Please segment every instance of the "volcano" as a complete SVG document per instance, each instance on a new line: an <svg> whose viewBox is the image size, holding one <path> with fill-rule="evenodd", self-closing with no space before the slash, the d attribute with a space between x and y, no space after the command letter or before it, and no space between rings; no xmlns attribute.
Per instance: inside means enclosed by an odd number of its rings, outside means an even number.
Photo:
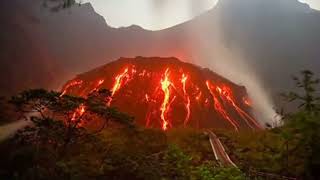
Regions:
<svg viewBox="0 0 320 180"><path fill-rule="evenodd" d="M165 130L176 127L210 128L229 129L236 131L243 129L250 129L254 130L262 128L255 118L251 115L252 107L245 87L236 84L222 77L208 69L202 68L195 65L183 62L175 58L164 58L154 57L150 58L140 57L134 58L123 58L77 76L73 79L69 81L63 86L62 93L67 94L85 97L90 93L99 89L108 89L112 92L110 99L106 100L106 105L117 107L120 111L125 112L135 117L137 124L150 128L161 128Z"/></svg>

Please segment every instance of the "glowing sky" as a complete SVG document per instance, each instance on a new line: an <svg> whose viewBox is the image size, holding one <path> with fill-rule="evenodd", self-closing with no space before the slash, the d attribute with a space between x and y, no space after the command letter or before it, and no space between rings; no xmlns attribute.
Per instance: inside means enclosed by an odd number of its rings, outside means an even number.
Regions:
<svg viewBox="0 0 320 180"><path fill-rule="evenodd" d="M81 2L90 2L98 13L104 17L109 25L113 27L118 27L129 26L133 24L139 25L146 29L155 30L164 29L189 20L207 10L211 9L215 5L217 0L85 0ZM308 3L312 8L320 10L320 0L299 0L302 2Z"/></svg>

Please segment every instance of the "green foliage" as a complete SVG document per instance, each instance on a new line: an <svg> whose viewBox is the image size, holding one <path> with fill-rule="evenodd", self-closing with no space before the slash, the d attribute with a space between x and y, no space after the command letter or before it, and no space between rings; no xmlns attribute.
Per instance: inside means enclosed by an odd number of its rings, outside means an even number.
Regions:
<svg viewBox="0 0 320 180"><path fill-rule="evenodd" d="M193 155L192 156L192 160L193 164L198 165L199 165L204 161L215 161L215 158L210 144L208 136L203 133L203 131L199 130L184 128L180 128L176 129L172 129L167 132L167 135L169 139L169 141L177 145L182 148L185 153Z"/></svg>
<svg viewBox="0 0 320 180"><path fill-rule="evenodd" d="M181 151L181 149L174 145L170 145L168 149L163 158L164 162L163 166L165 169L164 179L188 179L190 178L191 166L191 162L192 158Z"/></svg>
<svg viewBox="0 0 320 180"><path fill-rule="evenodd" d="M290 123L287 125L291 133L294 134L298 142L296 147L298 152L303 153L304 163L305 177L309 179L318 179L318 174L320 170L320 146L319 142L320 136L319 131L320 133L320 113L316 112L302 111L291 116Z"/></svg>
<svg viewBox="0 0 320 180"><path fill-rule="evenodd" d="M223 168L221 169L220 169L216 171L218 173L214 176L213 180L245 180L245 176L244 175L239 169L235 168Z"/></svg>
<svg viewBox="0 0 320 180"><path fill-rule="evenodd" d="M33 124L21 130L11 139L0 144L0 159L4 162L0 164L0 178L7 179L93 179L138 180L145 179L150 180L181 179L186 180L233 179L242 179L242 174L239 170L224 168L219 168L211 149L207 135L200 131L189 129L177 129L166 133L158 129L132 128L132 118L105 105L110 93L106 90L95 91L86 98L69 96L56 92L39 89L23 92L12 98L11 102L21 114L28 114L24 117ZM91 128L97 118L104 123L98 130ZM113 122L124 125L131 128L121 128L121 126L105 126ZM82 112L81 107L86 107Z"/></svg>
<svg viewBox="0 0 320 180"><path fill-rule="evenodd" d="M282 147L283 142L279 135L274 133L264 132L241 132L243 133L225 132L221 131L217 133L217 134L224 143L228 152L232 159L234 159L236 163L244 172L248 173L251 168L259 169L259 171L277 173L282 173L284 169L283 169L281 157Z"/></svg>
<svg viewBox="0 0 320 180"><path fill-rule="evenodd" d="M45 177L51 177L55 179L60 176L69 175L74 172L74 168L70 168L75 160L68 160L71 154L75 154L74 150L83 149L87 146L92 145L98 140L94 133L99 132L105 128L106 124L110 121L120 123L133 128L132 118L125 114L118 112L116 109L106 106L106 100L110 94L108 90L102 90L94 92L86 98L76 97L65 95L61 95L61 93L51 91L51 92L41 89L25 91L14 97L10 101L15 107L18 113L24 115L25 119L31 121L30 125L23 129L18 131L11 141L7 148L11 149L10 156L1 158L7 160L9 165L6 172L19 178L26 179L42 179ZM97 123L102 121L102 125L98 130L94 129L90 129L82 124ZM80 155L74 157L78 157L79 167L86 162L90 162L90 159L82 159L81 153L76 151ZM24 161L23 158L29 158L28 161ZM21 165L26 169L20 169ZM95 166L88 166L93 168Z"/></svg>
<svg viewBox="0 0 320 180"><path fill-rule="evenodd" d="M239 169L235 168L226 168L216 167L216 165L214 162L210 161L208 161L199 166L195 168L194 172L194 176L195 175L193 179L208 180L245 180L245 176L244 175Z"/></svg>
<svg viewBox="0 0 320 180"><path fill-rule="evenodd" d="M196 180L203 180L227 178L233 179L239 176L234 173L227 173L228 169L218 168L216 162L207 160L199 161L194 161L192 151L186 153L183 148L178 145L173 144L171 139L163 131L156 129L145 129L117 128L107 127L98 134L69 145L67 150L63 156L56 156L53 149L50 145L45 148L36 144L21 144L14 141L8 141L9 144L0 144L1 148L0 157L3 162L0 169L5 169L7 173L0 172L0 177L4 177L4 179L10 179L14 176L19 179L107 179L124 180L129 179L134 180L138 179L155 180L173 179ZM182 139L187 142L194 139L194 136L189 139L184 135ZM180 130L179 134L189 134L190 130L184 133ZM208 139L203 140L208 143ZM193 147L194 150L198 147Z"/></svg>
<svg viewBox="0 0 320 180"><path fill-rule="evenodd" d="M284 95L286 101L291 102L295 101L299 102L297 112L289 113L283 113L283 126L271 129L261 132L247 132L235 133L223 131L217 133L226 146L227 151L230 153L231 158L235 160L237 165L247 174L258 171L278 175L297 177L305 179L318 179L317 173L320 171L320 145L319 141L320 137L320 123L319 100L316 87L319 81L313 77L313 73L309 71L302 71L302 78L294 77L299 92L290 92Z"/></svg>
<svg viewBox="0 0 320 180"><path fill-rule="evenodd" d="M18 112L25 116L26 120L30 120L33 126L29 126L18 132L15 139L19 141L26 141L23 143L34 143L39 144L43 147L48 147L57 151L63 154L69 145L78 141L90 135L89 130L84 128L83 125L97 124L101 124L99 128L90 129L91 134L101 131L108 123L109 121L113 121L133 127L132 118L125 114L118 112L116 109L106 106L106 100L111 94L106 90L102 90L96 91L89 95L88 98L75 97L51 91L51 92L41 89L35 89L22 92L18 96L12 97L10 102L15 105Z"/></svg>
<svg viewBox="0 0 320 180"><path fill-rule="evenodd" d="M316 97L316 86L319 84L320 80L313 77L314 74L310 71L306 70L301 72L302 77L301 78L297 77L293 77L294 82L295 81L297 89L298 88L303 90L302 94L295 92L290 92L286 94L283 94L287 101L291 102L294 101L299 101L300 103L298 107L310 112L319 110L319 103L320 97Z"/></svg>
<svg viewBox="0 0 320 180"><path fill-rule="evenodd" d="M288 96L290 101L300 101L299 108L298 112L290 114L287 118L285 122L286 124L282 134L287 135L282 137L286 138L289 134L289 138L294 136L298 141L296 148L298 150L304 154L305 163L305 177L309 179L317 179L318 175L317 175L320 170L320 152L319 154L320 146L318 142L320 137L319 133L320 127L320 110L319 103L320 97L316 96L318 92L316 88L320 81L313 77L313 73L309 71L302 71L302 78L294 77L295 82L297 87L303 90L302 95L298 93L294 92L290 92Z"/></svg>

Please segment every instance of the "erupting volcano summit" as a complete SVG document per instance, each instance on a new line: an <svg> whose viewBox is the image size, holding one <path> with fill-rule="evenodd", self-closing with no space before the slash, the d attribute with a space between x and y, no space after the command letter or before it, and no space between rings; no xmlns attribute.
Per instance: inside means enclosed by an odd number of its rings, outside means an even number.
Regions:
<svg viewBox="0 0 320 180"><path fill-rule="evenodd" d="M78 76L64 85L62 90L63 94L68 94L82 96L86 96L91 92L98 89L109 89L111 92L111 98L105 102L107 106L115 106L121 111L134 116L137 123L149 127L161 128L164 130L175 127L215 128L232 129L236 131L243 129L260 129L261 127L257 121L251 116L251 103L248 97L245 87L239 86L209 70L190 64L182 62L175 58L161 58L155 57L151 58L137 57L135 58L123 58Z"/></svg>

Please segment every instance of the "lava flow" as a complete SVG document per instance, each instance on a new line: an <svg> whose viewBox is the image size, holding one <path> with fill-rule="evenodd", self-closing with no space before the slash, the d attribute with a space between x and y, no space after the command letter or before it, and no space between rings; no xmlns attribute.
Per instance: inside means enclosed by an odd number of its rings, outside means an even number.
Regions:
<svg viewBox="0 0 320 180"><path fill-rule="evenodd" d="M217 85L216 90L218 93L230 103L241 117L246 121L247 125L253 129L255 128L260 129L261 129L261 127L256 121L256 120L243 110L236 104L232 97L232 92L228 87L224 86L222 88L218 86ZM251 123L250 123L247 121L251 121L252 123L255 127L252 127Z"/></svg>
<svg viewBox="0 0 320 180"><path fill-rule="evenodd" d="M77 126L81 127L82 125L81 119L83 115L86 111L86 107L82 104L73 112L71 119L72 122L73 120L73 123L77 124Z"/></svg>
<svg viewBox="0 0 320 180"><path fill-rule="evenodd" d="M63 89L64 89L61 94L60 96L62 97L62 96L66 94L69 88L79 85L80 85L84 82L81 80L74 80L69 83L67 84L66 85Z"/></svg>
<svg viewBox="0 0 320 180"><path fill-rule="evenodd" d="M168 124L169 123L167 119L167 114L170 108L170 87L171 83L168 76L169 76L169 70L168 68L165 72L164 79L161 80L161 87L164 94L164 96L162 104L160 109L161 113L162 127L163 130L167 130Z"/></svg>
<svg viewBox="0 0 320 180"><path fill-rule="evenodd" d="M211 86L209 81L207 81L206 84L209 91L213 98L214 106L215 110L220 113L222 117L230 122L236 131L240 130L239 129L239 125L235 121L230 118L228 114L225 110L222 105L219 101L214 92L212 91Z"/></svg>
<svg viewBox="0 0 320 180"><path fill-rule="evenodd" d="M251 110L252 106L244 87L239 86L224 78L208 70L190 64L184 63L174 58L148 58L138 57L133 59L127 58L123 58L93 71L82 74L67 83L62 90L64 94L86 96L93 91L104 88L111 90L111 96L106 105L116 107L121 111L125 112L135 117L137 123L149 127L161 128L165 130L176 127L217 128L232 129L236 131L243 129L260 129L261 127L251 114ZM78 111L75 116L79 115Z"/></svg>
<svg viewBox="0 0 320 180"><path fill-rule="evenodd" d="M186 107L187 113L184 123L184 125L187 125L188 122L190 117L190 98L188 94L187 93L186 88L186 84L188 79L188 75L187 77L184 73L182 76L181 83L183 84L183 88L184 96L186 97L186 101L187 101L185 105Z"/></svg>
<svg viewBox="0 0 320 180"><path fill-rule="evenodd" d="M113 86L111 90L111 96L107 104L109 105L107 106L110 106L113 96L120 90L122 86L126 84L129 80L130 76L128 73L129 69L128 68L124 68L126 69L121 73L115 77L115 81ZM135 70L131 71L134 72L134 71Z"/></svg>

